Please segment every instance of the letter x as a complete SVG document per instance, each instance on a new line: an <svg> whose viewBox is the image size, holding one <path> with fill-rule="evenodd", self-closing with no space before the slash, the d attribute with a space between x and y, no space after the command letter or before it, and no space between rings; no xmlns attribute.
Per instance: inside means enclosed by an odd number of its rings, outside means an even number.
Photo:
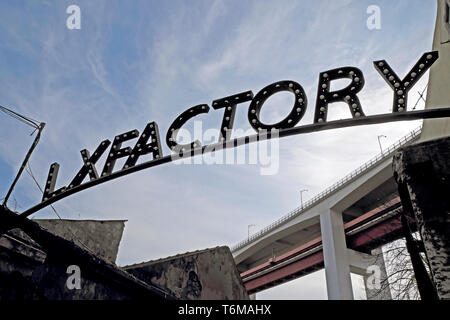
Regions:
<svg viewBox="0 0 450 320"><path fill-rule="evenodd" d="M80 150L84 164L75 177L69 185L69 189L75 187L81 184L86 176L89 174L90 180L96 180L99 176L96 169L95 164L106 150L111 143L111 140L103 140L97 148L91 157L89 151L85 149L81 151Z"/></svg>

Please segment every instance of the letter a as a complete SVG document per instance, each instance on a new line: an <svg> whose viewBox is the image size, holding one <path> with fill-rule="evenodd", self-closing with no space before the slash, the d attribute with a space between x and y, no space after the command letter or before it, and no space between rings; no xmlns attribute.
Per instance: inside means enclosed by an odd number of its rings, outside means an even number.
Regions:
<svg viewBox="0 0 450 320"><path fill-rule="evenodd" d="M67 7L66 12L68 14L72 14L67 18L66 23L67 28L71 30L76 29L81 29L81 11L79 6L75 5L71 5Z"/></svg>
<svg viewBox="0 0 450 320"><path fill-rule="evenodd" d="M81 272L79 266L75 265L70 265L67 269L66 273L71 275L67 278L66 285L69 290L77 289L81 289Z"/></svg>

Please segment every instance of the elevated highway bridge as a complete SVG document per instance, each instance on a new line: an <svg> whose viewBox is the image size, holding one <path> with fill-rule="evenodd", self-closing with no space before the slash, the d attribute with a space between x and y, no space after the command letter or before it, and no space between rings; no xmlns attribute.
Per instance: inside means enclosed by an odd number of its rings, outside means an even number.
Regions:
<svg viewBox="0 0 450 320"><path fill-rule="evenodd" d="M377 264L385 274L384 264L379 247L402 236L401 225L398 217L402 210L396 184L393 175L392 161L395 150L406 145L450 136L450 118L423 120L423 127L413 131L388 149L354 171L306 203L303 208L296 209L232 248L232 252L244 283L249 293L255 293L307 274L325 267L328 299L353 299L350 272L366 275L366 268L370 265ZM437 11L432 50L439 51L439 58L430 69L425 109L444 107L450 105L450 47L445 40L450 38L450 23L448 19L448 0L437 0ZM384 292L381 298L390 298L390 292Z"/></svg>
<svg viewBox="0 0 450 320"><path fill-rule="evenodd" d="M342 273L346 275L349 294L351 291L350 272L366 275L366 270L369 265L382 263L382 255L372 255L373 251L382 245L402 237L402 231L399 217L402 209L392 171L392 156L397 149L418 140L421 132L421 126L378 155L304 204L303 208L297 208L280 219L233 247L232 251L239 271L249 293L255 293L324 268L328 261L327 280L328 289L330 278ZM345 298L352 298L351 294Z"/></svg>

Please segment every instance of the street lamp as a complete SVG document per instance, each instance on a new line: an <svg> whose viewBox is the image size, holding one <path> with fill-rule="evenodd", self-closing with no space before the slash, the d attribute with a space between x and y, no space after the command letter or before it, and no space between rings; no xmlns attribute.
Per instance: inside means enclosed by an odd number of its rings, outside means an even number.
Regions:
<svg viewBox="0 0 450 320"><path fill-rule="evenodd" d="M249 224L248 227L248 240L249 242L250 234L250 228L257 225L253 224Z"/></svg>
<svg viewBox="0 0 450 320"><path fill-rule="evenodd" d="M300 191L301 205L301 209L303 209L303 205L302 194L303 192L307 192L309 190L305 189L303 189L301 190Z"/></svg>
<svg viewBox="0 0 450 320"><path fill-rule="evenodd" d="M383 153L382 147L380 142L380 138L388 138L384 135L378 135L378 141L381 153Z"/></svg>

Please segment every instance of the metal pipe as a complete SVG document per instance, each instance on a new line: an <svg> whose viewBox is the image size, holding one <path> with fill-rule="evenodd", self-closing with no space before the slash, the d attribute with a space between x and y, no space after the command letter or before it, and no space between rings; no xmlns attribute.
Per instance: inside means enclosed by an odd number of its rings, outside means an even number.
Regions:
<svg viewBox="0 0 450 320"><path fill-rule="evenodd" d="M31 155L38 143L43 129L45 127L45 123L40 123L37 129L39 131L38 132L35 139L34 139L33 143L30 148L26 155L24 160L12 184L9 189L7 194L3 202L3 206L7 207L7 202L14 188L20 177L28 162Z"/></svg>

